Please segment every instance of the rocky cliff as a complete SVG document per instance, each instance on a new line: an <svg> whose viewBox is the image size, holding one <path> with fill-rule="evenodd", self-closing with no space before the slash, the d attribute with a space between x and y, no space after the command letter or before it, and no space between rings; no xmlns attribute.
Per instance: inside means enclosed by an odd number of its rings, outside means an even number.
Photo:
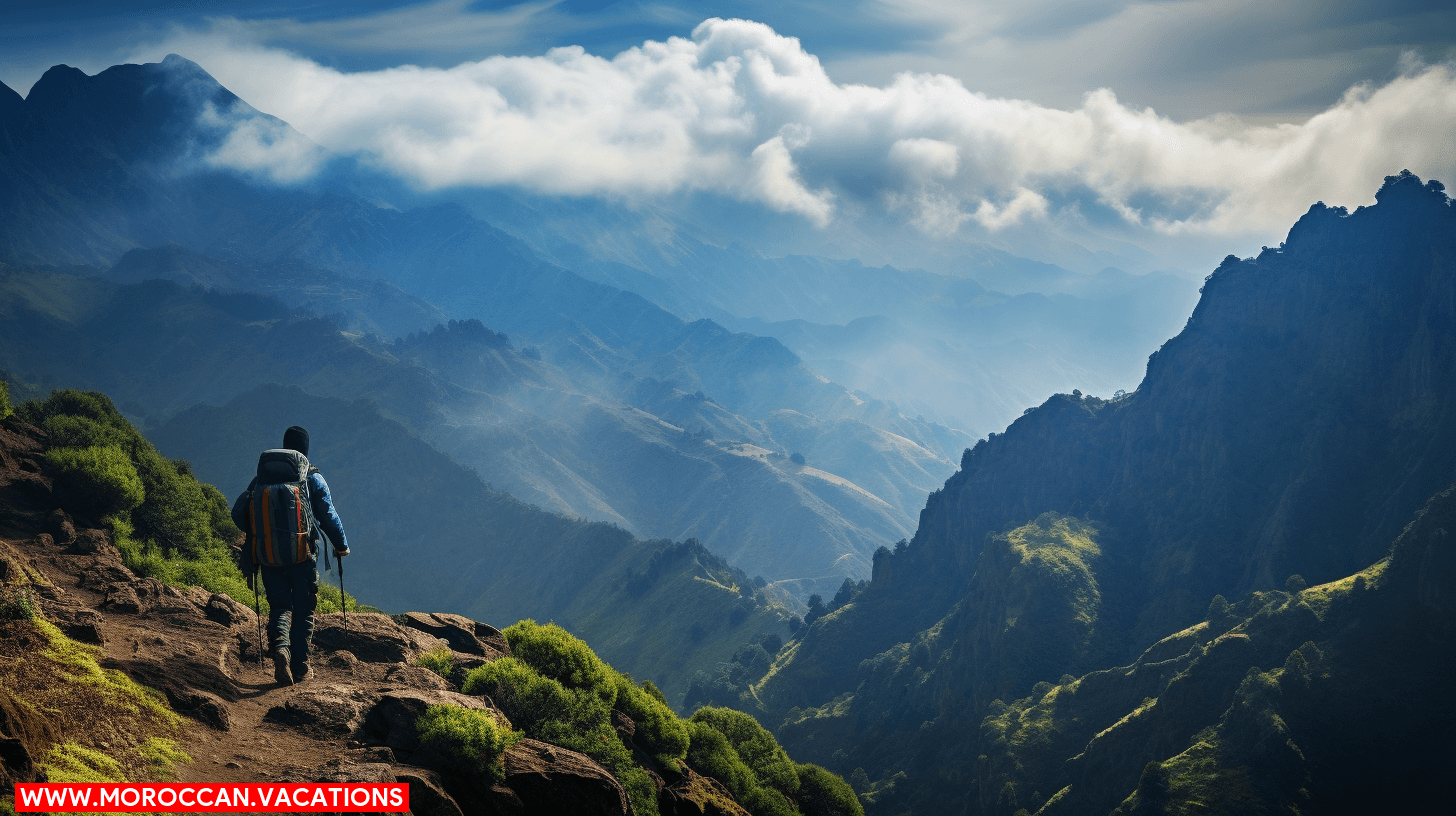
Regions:
<svg viewBox="0 0 1456 816"><path fill-rule="evenodd" d="M888 784L899 769L935 795L919 803L937 813L954 801L974 812L996 812L998 791L962 798L986 744L973 727L997 700L1016 699L1091 669L1122 664L1168 635L1204 621L1211 600L1341 580L1377 561L1426 500L1456 477L1456 262L1456 217L1440 184L1404 174L1388 178L1374 206L1352 212L1315 205L1292 229L1285 244L1248 259L1229 258L1211 275L1186 329L1153 356L1138 391L1116 400L1060 394L964 454L961 470L930 498L909 547L876 556L874 581L854 603L812 625L758 692L769 708L787 716L781 738L827 762L836 749L844 772L859 764ZM1063 536L1038 560L1016 550L1016 539L1045 534L1048 511L1094 532L1095 552ZM1057 791L1048 779L1033 779L1046 798Z"/></svg>

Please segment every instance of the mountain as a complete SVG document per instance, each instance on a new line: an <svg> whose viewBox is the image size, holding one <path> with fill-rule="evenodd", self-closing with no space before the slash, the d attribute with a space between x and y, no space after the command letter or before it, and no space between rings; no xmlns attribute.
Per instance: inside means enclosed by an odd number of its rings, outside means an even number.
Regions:
<svg viewBox="0 0 1456 816"><path fill-rule="evenodd" d="M141 399L132 399L128 376L104 372L69 383L108 389L158 422L201 399L221 403L262 382L292 382L326 396L378 399L384 410L515 496L550 509L617 524L646 537L694 538L748 570L790 584L801 597L867 576L873 548L908 535L922 497L952 471L954 458L971 439L966 433L904 414L893 404L839 386L812 371L778 341L731 332L708 320L684 321L633 293L596 283L539 257L529 246L451 203L398 211L355 194L370 181L334 158L318 181L281 186L223 166L230 139L265 130L278 145L303 138L235 99L192 62L173 57L157 65L121 66L93 77L57 68L7 117L5 150L23 197L52 199L55 206L17 219L0 254L17 263L83 263L105 268L111 280L142 283L149 278L278 297L287 305L327 318L357 338L345 343L317 326L307 359L271 367L237 360L248 355L236 333L202 367L196 354L167 362L178 384L151 377ZM478 353L465 347L443 355L418 343L392 344L452 320L475 320L521 345ZM793 411L819 424L838 471L825 470L826 461L789 462L794 451L774 439L763 422L777 411ZM28 377L81 376L91 357L38 350L9 366ZM161 358L184 353L178 347L140 350L159 375ZM151 328L120 326L128 312L112 310L105 329L142 334ZM97 119L93 110L112 110L129 124L118 130ZM126 189L103 195L91 186L127 178ZM131 371L133 363L111 355L114 372ZM465 357L493 372L463 370ZM872 480L883 497L854 481ZM124 204L100 206L124 194Z"/></svg>
<svg viewBox="0 0 1456 816"><path fill-rule="evenodd" d="M1109 267L1091 275L1017 257L989 247L967 245L963 255L933 272L803 255L771 257L658 207L616 208L594 202L571 202L520 193L490 192L463 197L470 210L530 245L537 253L596 281L637 292L682 318L708 318L733 329L777 338L815 369L852 389L895 395L898 403L958 428L1001 428L1046 394L1075 387L1109 395L1138 381L1146 355L1181 325L1197 299L1196 285L1180 276L1158 273L1134 275Z"/></svg>
<svg viewBox="0 0 1456 816"><path fill-rule="evenodd" d="M1153 356L1139 389L1114 401L1061 393L964 454L960 471L930 498L909 546L876 554L873 580L854 600L809 626L755 691L786 745L848 772L858 766L914 803L914 812L1010 813L997 790L946 787L947 775L976 773L979 786L1001 778L1042 806L1056 792L1055 773L1018 781L972 769L1000 737L975 725L1006 701L1045 694L1042 684L1105 676L1114 696L1134 694L1118 668L1165 637L1199 625L1224 598L1250 597L1224 626L1245 617L1262 625L1260 593L1344 580L1378 560L1427 500L1456 479L1456 382L1441 373L1456 370L1456 300L1452 300L1453 212L1441 185L1404 174L1387 178L1374 206L1350 212L1317 204L1291 229L1286 243L1247 260L1229 257L1210 277L1187 327ZM1363 611L1331 624L1317 650L1343 648L1340 625L1377 626ZM1071 734L1044 767L1056 766L1085 743ZM1272 666L1240 651L1228 671ZM1178 737L1149 750L1166 758L1189 746ZM1156 649L1142 663L1151 666L1174 654ZM1434 671L1434 652L1408 659ZM915 752L921 743L934 746L944 759ZM1428 770L1435 756L1404 756ZM1273 651L1302 645L1279 639Z"/></svg>

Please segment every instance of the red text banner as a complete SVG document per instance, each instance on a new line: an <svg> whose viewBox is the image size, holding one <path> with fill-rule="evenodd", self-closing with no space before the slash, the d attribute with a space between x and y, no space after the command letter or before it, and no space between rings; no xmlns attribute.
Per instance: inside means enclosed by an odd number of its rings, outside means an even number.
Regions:
<svg viewBox="0 0 1456 816"><path fill-rule="evenodd" d="M409 809L409 787L404 783L70 783L17 783L15 787L15 812L20 813L67 812L72 813L179 812L188 813L288 812L355 813L406 813Z"/></svg>

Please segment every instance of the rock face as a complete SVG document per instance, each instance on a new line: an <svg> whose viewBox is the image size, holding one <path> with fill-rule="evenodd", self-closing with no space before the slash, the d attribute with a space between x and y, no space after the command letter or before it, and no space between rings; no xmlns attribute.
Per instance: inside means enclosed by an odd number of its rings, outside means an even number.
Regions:
<svg viewBox="0 0 1456 816"><path fill-rule="evenodd" d="M940 773L973 774L982 747L972 723L986 715L990 698L1017 699L1067 673L1123 664L1161 638L1205 620L1211 599L1281 589L1292 574L1313 585L1344 578L1378 560L1416 511L1456 473L1456 336L1456 214L1439 184L1404 174L1388 178L1374 206L1350 212L1317 204L1292 228L1286 243L1248 259L1227 258L1211 276L1185 329L1153 355L1139 390L1118 400L1059 394L965 454L960 471L929 499L908 549L877 556L874 579L865 594L804 632L793 658L758 691L778 715L854 693L853 701L791 725L779 735L790 751L845 772L861 764L871 776L916 764L905 759L923 722L941 723L944 759L926 759ZM1079 583L1096 588L1100 603L1087 609L1088 642L1047 663L1038 639L1002 637L1019 619L1007 585L988 579L999 570L986 542L1051 511L1095 526L1100 554L1082 579L1054 582L1036 596L1051 604L1070 604ZM1037 667L986 685L987 672L1003 672L1019 663ZM1436 583L1421 590L1437 606L1450 602ZM921 808L961 807L946 800L923 800ZM982 791L982 802L994 810L1000 791ZM1431 554L1434 573L1446 556ZM1036 781L1043 795L1058 790Z"/></svg>
<svg viewBox="0 0 1456 816"><path fill-rule="evenodd" d="M526 738L507 750L504 760L507 785L516 792L530 813L568 813L586 816L622 816L629 812L627 796L621 784L591 759L582 754Z"/></svg>
<svg viewBox="0 0 1456 816"><path fill-rule="evenodd" d="M363 661L375 663L392 663L409 662L436 645L437 638L397 623L388 616L376 613L355 613L347 616L347 628L342 614L318 615L314 637L315 647L321 651L345 650Z"/></svg>

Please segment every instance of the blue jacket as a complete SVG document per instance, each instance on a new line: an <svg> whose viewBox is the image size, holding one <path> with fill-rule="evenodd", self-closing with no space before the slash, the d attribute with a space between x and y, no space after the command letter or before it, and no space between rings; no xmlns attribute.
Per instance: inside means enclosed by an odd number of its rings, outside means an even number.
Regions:
<svg viewBox="0 0 1456 816"><path fill-rule="evenodd" d="M349 549L342 523L333 505L327 484L320 472L313 470L308 477L310 505L317 527L331 542L336 553L348 554ZM252 533L248 510L249 499L256 484L256 478L250 482L247 490L238 497L232 508L231 514L235 525L247 535L249 545ZM246 574L252 571L252 546L244 546L242 571ZM316 531L314 543L316 552L322 543Z"/></svg>

